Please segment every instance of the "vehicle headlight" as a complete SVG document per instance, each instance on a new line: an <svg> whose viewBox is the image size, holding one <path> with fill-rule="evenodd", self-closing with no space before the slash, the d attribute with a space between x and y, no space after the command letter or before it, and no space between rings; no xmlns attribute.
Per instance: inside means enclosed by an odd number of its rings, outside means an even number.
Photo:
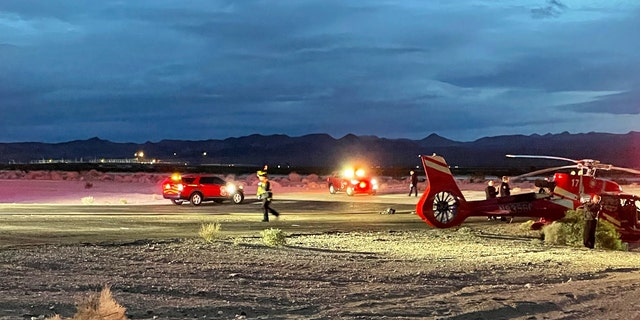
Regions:
<svg viewBox="0 0 640 320"><path fill-rule="evenodd" d="M352 181L351 179L351 184L356 185L360 182L358 181L360 180L354 179Z"/></svg>
<svg viewBox="0 0 640 320"><path fill-rule="evenodd" d="M236 189L236 186L232 184L228 184L230 185L226 185L226 189L229 194L235 193Z"/></svg>
<svg viewBox="0 0 640 320"><path fill-rule="evenodd" d="M372 185L377 185L377 183L376 179L372 179L371 182Z"/></svg>

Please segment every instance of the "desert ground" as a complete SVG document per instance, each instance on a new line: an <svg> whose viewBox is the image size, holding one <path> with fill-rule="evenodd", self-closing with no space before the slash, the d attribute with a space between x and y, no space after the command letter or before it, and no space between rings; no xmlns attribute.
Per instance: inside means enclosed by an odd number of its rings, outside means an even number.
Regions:
<svg viewBox="0 0 640 320"><path fill-rule="evenodd" d="M319 175L274 177L275 206L284 213L268 224L260 222L259 206L250 199L256 184L254 175L224 177L244 184L247 195L246 205L174 206L160 196L159 182L165 175L44 172L11 172L0 173L0 319L44 319L55 314L72 318L80 301L89 294L110 286L114 299L126 309L128 319L640 319L640 254L636 251L614 251L545 245L536 232L521 229L522 220L509 223L471 219L456 229L431 229L411 212L418 199L406 195L408 184L403 179L381 178L380 195L348 197L343 194L329 195ZM218 240L206 243L197 234L201 221L218 221L223 225ZM285 246L271 247L261 243L260 230L277 227L287 235ZM458 182L468 199L483 198L484 183ZM170 223L176 232L154 233L152 227ZM514 184L514 193L534 190L532 184ZM125 238L109 238L114 230L134 230ZM81 236L93 219L99 219L104 224ZM395 215L379 214L386 207L399 208ZM640 194L638 185L622 186L628 192Z"/></svg>

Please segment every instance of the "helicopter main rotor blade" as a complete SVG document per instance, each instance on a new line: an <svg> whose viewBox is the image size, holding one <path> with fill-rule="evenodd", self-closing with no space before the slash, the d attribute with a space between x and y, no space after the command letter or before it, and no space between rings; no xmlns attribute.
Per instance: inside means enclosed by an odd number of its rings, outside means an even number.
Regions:
<svg viewBox="0 0 640 320"><path fill-rule="evenodd" d="M609 168L612 170L616 170L631 173L640 175L640 170L637 170L628 168L612 166Z"/></svg>
<svg viewBox="0 0 640 320"><path fill-rule="evenodd" d="M575 163L579 163L579 161L577 160L561 157L553 156L533 155L517 155L507 154L506 157L513 158L537 158L544 159L561 160Z"/></svg>
<svg viewBox="0 0 640 320"><path fill-rule="evenodd" d="M517 180L531 176L534 176L549 172L563 169L576 168L577 168L577 165L568 165L566 166L562 166L543 169L531 172L510 178L510 180L514 181Z"/></svg>

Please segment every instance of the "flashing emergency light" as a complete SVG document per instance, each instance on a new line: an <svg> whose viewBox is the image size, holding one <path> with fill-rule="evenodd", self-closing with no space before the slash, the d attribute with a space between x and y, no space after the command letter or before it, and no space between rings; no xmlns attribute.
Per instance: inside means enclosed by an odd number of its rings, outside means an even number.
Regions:
<svg viewBox="0 0 640 320"><path fill-rule="evenodd" d="M346 169L345 171L344 169L343 176L346 178L351 178L353 177L355 173L353 169Z"/></svg>

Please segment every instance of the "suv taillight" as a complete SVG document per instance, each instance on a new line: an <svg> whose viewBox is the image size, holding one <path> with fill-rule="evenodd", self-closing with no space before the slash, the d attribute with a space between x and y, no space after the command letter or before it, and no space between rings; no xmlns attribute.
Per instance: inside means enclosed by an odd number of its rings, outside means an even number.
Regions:
<svg viewBox="0 0 640 320"><path fill-rule="evenodd" d="M168 183L164 185L164 189L168 190L174 188L179 191L182 191L184 189L184 185L180 183L178 184L174 184Z"/></svg>

